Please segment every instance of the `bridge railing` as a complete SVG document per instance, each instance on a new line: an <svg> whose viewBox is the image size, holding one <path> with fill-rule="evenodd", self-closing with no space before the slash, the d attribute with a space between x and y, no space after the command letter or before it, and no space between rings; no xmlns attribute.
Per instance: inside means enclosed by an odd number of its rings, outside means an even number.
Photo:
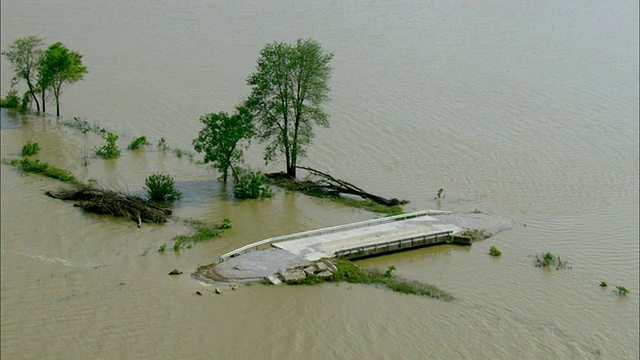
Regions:
<svg viewBox="0 0 640 360"><path fill-rule="evenodd" d="M391 241L372 244L339 250L334 253L336 257L341 257L349 259L377 254L392 251L397 251L410 248L438 243L439 241L444 242L450 240L453 233L453 230L430 234L417 236Z"/></svg>
<svg viewBox="0 0 640 360"><path fill-rule="evenodd" d="M219 256L219 262L224 261L233 256L253 250L257 250L260 246L292 240L341 231L365 227L387 223L399 220L403 220L431 215L448 214L448 211L432 210L425 210L380 218L340 225L324 228L311 230L287 235L273 237L269 238L249 244Z"/></svg>

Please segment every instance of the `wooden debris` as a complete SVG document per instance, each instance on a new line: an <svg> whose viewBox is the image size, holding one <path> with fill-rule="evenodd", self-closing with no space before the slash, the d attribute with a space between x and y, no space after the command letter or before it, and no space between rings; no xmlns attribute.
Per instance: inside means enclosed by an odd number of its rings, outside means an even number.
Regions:
<svg viewBox="0 0 640 360"><path fill-rule="evenodd" d="M153 222L157 223L166 222L167 216L171 215L171 210L161 207L150 201L137 196L120 193L114 191L85 186L72 188L62 189L56 192L47 191L46 194L51 197L63 200L78 201L73 205L90 212L128 218L136 222L140 228L142 222Z"/></svg>

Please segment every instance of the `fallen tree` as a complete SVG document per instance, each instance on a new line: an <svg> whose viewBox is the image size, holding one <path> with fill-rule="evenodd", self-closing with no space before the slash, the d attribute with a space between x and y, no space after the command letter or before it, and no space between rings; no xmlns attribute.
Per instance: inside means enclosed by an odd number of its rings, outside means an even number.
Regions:
<svg viewBox="0 0 640 360"><path fill-rule="evenodd" d="M344 180L338 179L328 174L309 167L297 166L297 168L308 171L312 177L316 177L316 180L310 180L298 181L290 177L284 173L274 173L266 175L271 179L291 190L300 191L310 195L319 196L338 196L342 194L346 194L358 196L364 199L370 200L378 204L391 207L405 204L409 201L395 198L388 199L384 197L370 193Z"/></svg>
<svg viewBox="0 0 640 360"><path fill-rule="evenodd" d="M47 191L45 195L58 199L72 201L76 201L74 206L79 207L89 212L100 214L104 214L128 218L138 223L139 228L142 222L148 222L161 223L166 221L167 216L171 215L171 210L158 206L153 202L140 197L108 190L87 186L78 187L62 189L55 192Z"/></svg>

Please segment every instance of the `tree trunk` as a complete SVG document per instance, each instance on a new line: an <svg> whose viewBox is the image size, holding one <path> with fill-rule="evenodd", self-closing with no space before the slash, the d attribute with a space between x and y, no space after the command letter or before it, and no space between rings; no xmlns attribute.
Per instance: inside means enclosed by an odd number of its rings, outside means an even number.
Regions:
<svg viewBox="0 0 640 360"><path fill-rule="evenodd" d="M28 84L29 92L33 99L36 104L37 110L37 112L40 112L40 105L38 101L36 93L31 83L29 81Z"/></svg>
<svg viewBox="0 0 640 360"><path fill-rule="evenodd" d="M288 164L287 167L287 175L293 179L296 179L296 172L297 166L296 168L295 164Z"/></svg>
<svg viewBox="0 0 640 360"><path fill-rule="evenodd" d="M46 90L44 88L42 91L42 112L45 113L46 111L45 94Z"/></svg>

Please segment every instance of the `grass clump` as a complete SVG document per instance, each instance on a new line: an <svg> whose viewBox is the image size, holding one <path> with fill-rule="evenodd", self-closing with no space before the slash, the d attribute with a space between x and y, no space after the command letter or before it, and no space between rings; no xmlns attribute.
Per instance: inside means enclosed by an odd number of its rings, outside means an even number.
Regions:
<svg viewBox="0 0 640 360"><path fill-rule="evenodd" d="M215 238L221 235L224 230L232 228L231 219L225 218L221 224L208 224L202 221L191 219L185 219L184 223L193 227L196 231L188 235L177 235L173 240L177 242L180 241L181 243L198 242Z"/></svg>
<svg viewBox="0 0 640 360"><path fill-rule="evenodd" d="M12 160L10 164L18 167L25 172L38 174L65 182L77 185L82 184L67 170L62 169L52 166L48 162L42 163L37 159L31 160L27 158L24 158L20 160Z"/></svg>
<svg viewBox="0 0 640 360"><path fill-rule="evenodd" d="M557 269L555 270L568 268L567 262L562 260L560 257L555 255L550 252L546 252L548 253L543 253L535 256L535 265L542 268L549 267L554 267Z"/></svg>
<svg viewBox="0 0 640 360"><path fill-rule="evenodd" d="M40 148L39 144L36 142L27 141L23 146L22 149L22 156L31 156L36 154L39 152Z"/></svg>
<svg viewBox="0 0 640 360"><path fill-rule="evenodd" d="M391 273L395 270L394 266L389 267L385 273L377 270L367 270L361 269L351 262L345 259L336 259L332 261L338 270L329 278L329 281L368 284L375 284L384 286L396 292L430 297L447 301L451 301L455 298L448 293L432 285L420 283L416 281L407 280L397 277Z"/></svg>
<svg viewBox="0 0 640 360"><path fill-rule="evenodd" d="M148 145L148 142L145 136L141 136L137 138L136 138L133 140L131 142L128 146L129 151L130 150L134 150L138 149L142 146L144 145Z"/></svg>
<svg viewBox="0 0 640 360"><path fill-rule="evenodd" d="M105 138L107 144L97 149L96 154L106 159L113 159L119 157L120 153L121 152L116 143L119 136L109 132Z"/></svg>
<svg viewBox="0 0 640 360"><path fill-rule="evenodd" d="M163 202L168 201L173 201L179 199L183 194L175 188L175 181L170 175L159 173L154 173L146 178L145 182L148 198L153 201Z"/></svg>
<svg viewBox="0 0 640 360"><path fill-rule="evenodd" d="M493 256L497 257L501 256L501 251L495 246L491 246L489 252L490 255Z"/></svg>

